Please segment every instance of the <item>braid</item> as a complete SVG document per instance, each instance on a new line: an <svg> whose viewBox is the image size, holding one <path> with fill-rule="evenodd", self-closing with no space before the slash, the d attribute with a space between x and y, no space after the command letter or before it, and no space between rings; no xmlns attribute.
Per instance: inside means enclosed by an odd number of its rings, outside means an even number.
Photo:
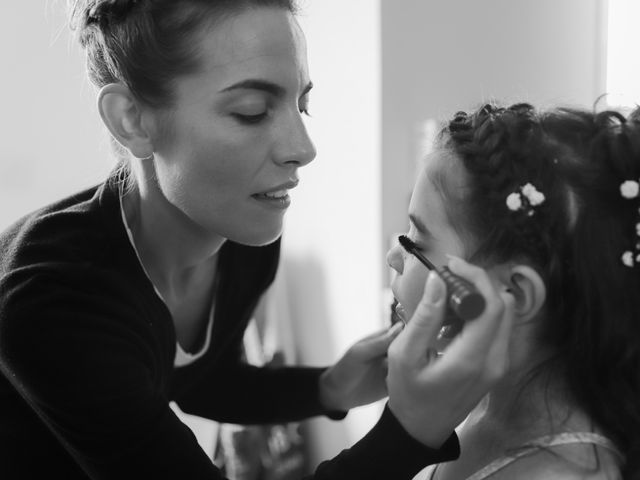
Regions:
<svg viewBox="0 0 640 480"><path fill-rule="evenodd" d="M530 183L538 189L552 180L551 172L555 156L552 147L546 145L535 111L530 104L520 103L507 108L498 107L491 104L485 105L472 115L458 111L441 136L445 141L445 148L452 148L462 160L465 168L472 179L471 183L470 203L483 206L469 215L477 245L476 258L494 258L496 251L504 251L503 260L512 256L525 254L542 265L549 260L549 247L553 239L552 217L553 208L546 202L530 211L510 212L504 200L513 192L518 191L525 183ZM495 241L502 246L496 250Z"/></svg>

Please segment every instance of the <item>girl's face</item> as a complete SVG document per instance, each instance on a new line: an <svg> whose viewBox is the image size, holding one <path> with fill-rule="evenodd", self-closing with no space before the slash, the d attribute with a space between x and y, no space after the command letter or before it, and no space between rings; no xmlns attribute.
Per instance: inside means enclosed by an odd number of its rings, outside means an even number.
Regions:
<svg viewBox="0 0 640 480"><path fill-rule="evenodd" d="M168 135L154 139L155 166L158 183L163 195L187 220L206 232L245 244L258 245L271 242L280 236L284 214L290 202L287 192L298 184L297 170L314 159L316 153L303 122L311 86L308 70L304 37L292 15L284 9L256 7L214 23L194 46L201 59L202 66L199 72L178 78L175 83L175 103L161 125Z"/></svg>
<svg viewBox="0 0 640 480"><path fill-rule="evenodd" d="M446 188L462 188L462 179L453 177L453 181L461 185L451 185L452 175L443 174L444 169L451 173L450 166L445 166L445 162L453 162L451 156L442 152L435 152L427 157L425 167L418 178L412 194L409 209L409 229L407 236L415 243L422 254L438 267L448 264L447 254L463 257L464 250L462 241L457 233L451 226L447 217L442 196L432 179L439 178L439 182L448 182ZM395 298L403 308L405 319L410 319L423 295L426 280L429 270L413 255L404 250L402 246L396 245L387 253L387 262L394 272L391 288Z"/></svg>

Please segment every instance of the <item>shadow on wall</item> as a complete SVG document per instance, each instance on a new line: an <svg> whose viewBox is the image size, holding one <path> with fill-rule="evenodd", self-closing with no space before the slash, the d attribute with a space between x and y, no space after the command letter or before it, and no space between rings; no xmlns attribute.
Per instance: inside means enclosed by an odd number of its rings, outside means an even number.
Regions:
<svg viewBox="0 0 640 480"><path fill-rule="evenodd" d="M299 255L283 252L280 268L274 287L274 295L282 300L281 306L288 310L289 326L293 334L291 339L295 352L296 363L300 365L321 366L329 365L335 362L340 352L336 352L336 338L332 335L331 320L333 316L330 308L332 304L326 286L327 279L321 261L312 255ZM306 441L309 463L312 471L323 460L331 458L349 445L348 425L343 421L334 421L324 417L317 417L303 422L301 426L302 433Z"/></svg>

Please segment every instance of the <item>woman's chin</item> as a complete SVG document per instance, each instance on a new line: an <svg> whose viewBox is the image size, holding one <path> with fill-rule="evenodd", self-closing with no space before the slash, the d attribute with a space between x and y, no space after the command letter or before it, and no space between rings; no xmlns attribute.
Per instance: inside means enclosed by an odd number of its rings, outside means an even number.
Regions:
<svg viewBox="0 0 640 480"><path fill-rule="evenodd" d="M282 225L275 226L258 230L235 232L229 233L226 238L234 242L244 245L258 247L268 245L276 241L282 234Z"/></svg>

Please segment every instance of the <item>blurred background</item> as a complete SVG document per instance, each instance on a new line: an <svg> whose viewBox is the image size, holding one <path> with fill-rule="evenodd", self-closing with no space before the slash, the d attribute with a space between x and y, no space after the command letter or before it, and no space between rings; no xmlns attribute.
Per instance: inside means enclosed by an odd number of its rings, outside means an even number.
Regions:
<svg viewBox="0 0 640 480"><path fill-rule="evenodd" d="M640 57L636 51L640 1L636 0L300 0L300 23L307 36L311 76L314 83L308 127L319 152L316 160L300 172L301 184L292 194L293 202L286 219L280 272L256 315L257 328L247 342L261 350L256 361L280 360L311 365L330 365L357 339L388 325L390 298L385 254L394 236L407 228L406 211L417 170L439 123L458 110L472 109L485 101L526 101L541 106L564 104L592 108L600 95L609 94L598 105L631 106L640 98ZM103 180L113 166L108 139L95 107L95 92L86 79L82 53L68 29L64 0L1 2L2 113L0 122L0 230L33 209ZM341 423L317 417L300 425L309 469L355 442L375 423L384 401L352 411ZM183 415L212 458L221 437L219 424Z"/></svg>

